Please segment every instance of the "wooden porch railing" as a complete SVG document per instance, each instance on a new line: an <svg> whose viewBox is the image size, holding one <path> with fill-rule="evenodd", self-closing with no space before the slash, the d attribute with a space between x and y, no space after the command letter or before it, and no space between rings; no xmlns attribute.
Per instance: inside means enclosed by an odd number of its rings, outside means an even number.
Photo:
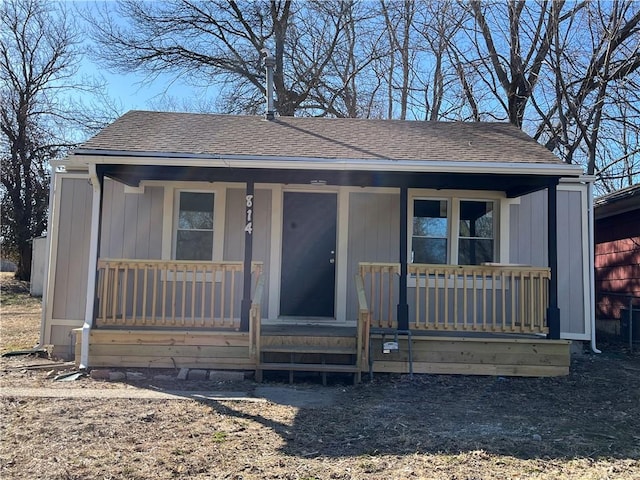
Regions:
<svg viewBox="0 0 640 480"><path fill-rule="evenodd" d="M408 281L409 325L411 329L424 330L517 333L547 333L546 316L550 270L545 268L511 265L490 265L466 266L410 264L408 268ZM396 328L396 306L398 302L398 278L400 266L394 263L361 263L360 270L370 307L371 327Z"/></svg>
<svg viewBox="0 0 640 480"><path fill-rule="evenodd" d="M207 262L121 259L100 259L98 263L97 311L96 320L97 327L170 327L207 329L216 328L239 329L240 303L242 296L243 262ZM260 277L262 263L254 262L252 266L253 276Z"/></svg>
<svg viewBox="0 0 640 480"><path fill-rule="evenodd" d="M366 296L365 301L369 305L371 326L378 328L395 328L396 324L396 309L398 301L398 277L400 273L400 264L396 263L374 263L368 262L359 264L359 274L363 281L363 289Z"/></svg>

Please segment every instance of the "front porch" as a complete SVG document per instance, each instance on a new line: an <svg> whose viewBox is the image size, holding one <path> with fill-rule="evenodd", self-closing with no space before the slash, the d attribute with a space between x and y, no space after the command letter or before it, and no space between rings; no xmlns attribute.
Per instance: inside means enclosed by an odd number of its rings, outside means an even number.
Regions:
<svg viewBox="0 0 640 480"><path fill-rule="evenodd" d="M546 311L549 269L507 265L456 266L408 264L408 326L411 336L398 335L398 349L383 354L383 343L393 339L398 327L399 277L400 265L392 263L361 263L351 287L358 291L358 319L341 324L329 321L293 325L282 320L265 318L264 275L261 263L253 262L248 329L242 329L243 262L190 262L118 259L100 259L98 273L95 324L86 337L89 366L232 369L255 371L259 381L264 370L289 371L291 382L295 371L321 372L324 380L329 372L352 373L357 382L362 373L427 373L536 376L566 375L569 367L569 341L547 339ZM83 335L78 331L76 337L76 360L81 356Z"/></svg>

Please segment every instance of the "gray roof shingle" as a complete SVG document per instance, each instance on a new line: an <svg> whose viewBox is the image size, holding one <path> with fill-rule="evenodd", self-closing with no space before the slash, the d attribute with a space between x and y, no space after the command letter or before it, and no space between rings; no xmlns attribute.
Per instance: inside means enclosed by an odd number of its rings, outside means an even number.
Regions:
<svg viewBox="0 0 640 480"><path fill-rule="evenodd" d="M319 159L403 160L558 164L562 161L519 129L509 123L481 123L402 121L391 120L278 117L272 121L256 116L129 111L81 146L78 153L102 153L116 152L140 154L228 156L233 155L256 157L285 157Z"/></svg>

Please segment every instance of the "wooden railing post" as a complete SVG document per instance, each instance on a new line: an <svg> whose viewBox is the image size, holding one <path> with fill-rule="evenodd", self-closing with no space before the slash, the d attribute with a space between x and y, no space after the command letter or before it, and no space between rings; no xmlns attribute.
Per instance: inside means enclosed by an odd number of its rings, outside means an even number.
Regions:
<svg viewBox="0 0 640 480"><path fill-rule="evenodd" d="M256 365L260 362L261 334L261 307L264 285L264 278L262 273L259 273L252 301L249 327L251 355L255 361Z"/></svg>
<svg viewBox="0 0 640 480"><path fill-rule="evenodd" d="M355 280L358 302L357 341L357 364L361 371L367 369L369 354L369 340L370 322L371 318L367 303L366 295L363 278L361 275L356 275Z"/></svg>

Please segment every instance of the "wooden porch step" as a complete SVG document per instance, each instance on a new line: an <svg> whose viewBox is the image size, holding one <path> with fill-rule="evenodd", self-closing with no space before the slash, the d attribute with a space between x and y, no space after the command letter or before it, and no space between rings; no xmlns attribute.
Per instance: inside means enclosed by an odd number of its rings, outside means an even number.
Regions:
<svg viewBox="0 0 640 480"><path fill-rule="evenodd" d="M355 383L360 382L361 372L359 364L356 333L354 328L342 329L337 336L335 329L315 326L304 326L293 328L280 326L278 330L272 331L270 335L261 335L259 349L259 360L256 369L256 381L262 381L262 371L280 371L289 373L289 382L293 384L294 372L316 372L322 375L323 385L327 380L327 374L334 373L342 373L353 374Z"/></svg>
<svg viewBox="0 0 640 480"><path fill-rule="evenodd" d="M356 349L351 347L335 346L309 345L264 345L259 349L264 353L290 353L313 354L325 354L329 355L333 354L346 355L354 355L357 353Z"/></svg>
<svg viewBox="0 0 640 480"><path fill-rule="evenodd" d="M317 372L340 373L355 373L360 371L359 367L355 365L335 364L300 363L262 363L257 367L261 370L267 370L298 371Z"/></svg>
<svg viewBox="0 0 640 480"><path fill-rule="evenodd" d="M303 363L296 363L292 362L288 363L276 362L268 363L261 363L256 366L256 381L262 382L262 372L266 370L275 371L284 371L289 372L289 383L293 384L294 376L294 371L303 372L316 372L321 373L323 386L327 384L327 373L349 373L353 374L353 381L355 385L361 381L361 373L360 368L356 365L351 364Z"/></svg>

